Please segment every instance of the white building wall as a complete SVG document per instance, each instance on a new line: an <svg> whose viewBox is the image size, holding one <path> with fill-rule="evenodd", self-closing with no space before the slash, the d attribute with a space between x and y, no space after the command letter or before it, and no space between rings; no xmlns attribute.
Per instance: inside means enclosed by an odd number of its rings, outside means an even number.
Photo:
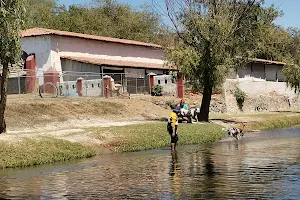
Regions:
<svg viewBox="0 0 300 200"><path fill-rule="evenodd" d="M157 75L159 76L154 76L154 82L155 86L157 84L162 86L163 88L163 94L174 95L178 94L177 93L177 86L176 82L173 82L172 80L172 76L170 75Z"/></svg>
<svg viewBox="0 0 300 200"><path fill-rule="evenodd" d="M58 53L54 51L51 50L51 36L36 36L34 37L27 37L21 38L21 46L22 50L26 52L28 54L33 53L35 54L37 73L37 78L39 79L39 83L43 85L44 79L44 72L49 70L52 66L56 71L62 71L61 66L60 57ZM60 81L62 81L62 77L61 76Z"/></svg>
<svg viewBox="0 0 300 200"><path fill-rule="evenodd" d="M21 46L22 50L26 52L27 54L34 53L35 52L37 69L41 70L45 70L44 71L48 69L52 66L51 57L51 43L50 36L38 36L34 37L26 37L21 39Z"/></svg>
<svg viewBox="0 0 300 200"><path fill-rule="evenodd" d="M263 79L258 79L250 77L248 78L232 79L228 79L224 85L227 89L228 85L235 85L238 87L247 94L250 95L264 95L272 93L276 93L276 94L285 96L289 96L291 97L295 95L293 90L287 87L286 83L284 82L279 82L267 81Z"/></svg>

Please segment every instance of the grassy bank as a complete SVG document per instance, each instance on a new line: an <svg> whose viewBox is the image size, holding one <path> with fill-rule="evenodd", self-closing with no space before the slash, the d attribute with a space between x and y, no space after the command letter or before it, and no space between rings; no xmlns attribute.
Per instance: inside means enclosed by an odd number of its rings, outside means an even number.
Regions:
<svg viewBox="0 0 300 200"><path fill-rule="evenodd" d="M275 129L286 128L296 126L300 124L300 113L296 111L288 111L284 112L270 112L266 113L240 114L212 114L211 120L220 120L225 122L226 123L232 123L237 124L242 123L242 122L246 124L246 131L259 130L270 130Z"/></svg>
<svg viewBox="0 0 300 200"><path fill-rule="evenodd" d="M256 122L253 122L249 123L249 128L255 130L268 130L284 128L300 125L300 114L296 114L292 116L282 115L281 117L280 115L270 116L266 116L264 120Z"/></svg>
<svg viewBox="0 0 300 200"><path fill-rule="evenodd" d="M108 141L103 146L106 148L112 149L116 152L121 152L136 151L143 150L152 149L169 146L170 142L170 137L166 130L166 122L154 122L152 123L124 126L120 127L100 128L90 128L89 130L94 138ZM179 140L178 145L198 144L203 143L214 142L220 140L224 135L221 130L221 126L214 124L180 124L178 130L179 136Z"/></svg>
<svg viewBox="0 0 300 200"><path fill-rule="evenodd" d="M25 139L21 141L17 142L9 143L0 141L0 168L5 168L24 167L44 164L49 163L59 162L63 161L90 157L96 154L94 150L78 143L74 143L58 139L52 138L42 138L38 139Z"/></svg>
<svg viewBox="0 0 300 200"><path fill-rule="evenodd" d="M166 122L153 122L143 124L114 127L104 128L87 128L85 133L81 133L89 136L91 138L101 142L101 144L97 143L91 144L81 144L51 137L38 137L34 139L29 138L18 141L10 142L0 141L0 168L5 168L24 167L59 162L89 157L106 152L117 152L115 153L152 149L164 147L168 147L170 143L170 137L166 130ZM180 124L179 131L179 145L183 145L204 143L213 142L221 139L224 135L221 131L221 126L214 124Z"/></svg>
<svg viewBox="0 0 300 200"><path fill-rule="evenodd" d="M166 122L152 122L150 123L113 127L83 128L84 132L75 134L80 134L90 138L96 141L95 143L78 143L52 137L46 137L38 136L33 139L29 138L18 141L0 141L0 168L17 167L23 167L70 160L90 157L99 154L110 152L122 152L137 151L164 147L168 147L170 143L170 137L166 130ZM267 113L247 115L229 115L217 116L218 119L227 120L234 123L245 122L247 125L247 130L261 130L276 129L294 126L300 124L300 113ZM179 140L178 145L183 145L207 143L217 141L221 139L225 136L221 130L222 126L208 122L207 124L179 124Z"/></svg>

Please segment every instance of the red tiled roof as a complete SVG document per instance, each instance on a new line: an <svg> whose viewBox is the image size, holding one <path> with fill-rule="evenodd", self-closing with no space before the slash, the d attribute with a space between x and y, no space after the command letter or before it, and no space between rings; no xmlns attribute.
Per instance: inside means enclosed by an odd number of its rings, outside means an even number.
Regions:
<svg viewBox="0 0 300 200"><path fill-rule="evenodd" d="M85 39L95 40L109 42L126 44L131 45L135 45L148 47L161 48L161 46L160 45L142 42L132 40L128 40L115 38L107 37L92 35L77 33L64 31L56 30L41 28L31 28L33 29L28 29L26 30L21 33L21 37L30 37L35 36L50 35L54 35L70 37L75 37Z"/></svg>
<svg viewBox="0 0 300 200"><path fill-rule="evenodd" d="M62 59L66 59L80 62L98 65L108 65L113 66L130 67L139 68L158 69L163 69L167 70L171 69L175 69L175 68L171 66L167 66L162 64L150 63L140 62L128 61L114 60L106 59L92 58L84 57L66 56L61 56Z"/></svg>

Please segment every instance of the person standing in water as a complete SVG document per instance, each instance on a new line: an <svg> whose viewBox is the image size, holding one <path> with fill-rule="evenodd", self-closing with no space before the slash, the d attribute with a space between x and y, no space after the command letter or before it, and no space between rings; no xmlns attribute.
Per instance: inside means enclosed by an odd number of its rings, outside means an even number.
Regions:
<svg viewBox="0 0 300 200"><path fill-rule="evenodd" d="M171 138L171 149L173 152L176 148L176 145L178 141L178 135L177 131L178 127L178 112L181 112L178 110L174 109L174 107L172 107L172 112L170 114L168 119L168 123L167 128Z"/></svg>

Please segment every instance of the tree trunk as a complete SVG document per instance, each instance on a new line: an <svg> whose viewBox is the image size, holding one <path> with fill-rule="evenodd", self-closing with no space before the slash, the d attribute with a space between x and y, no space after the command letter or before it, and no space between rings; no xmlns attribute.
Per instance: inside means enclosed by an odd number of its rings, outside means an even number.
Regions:
<svg viewBox="0 0 300 200"><path fill-rule="evenodd" d="M8 72L8 68L9 64L7 63L3 63L3 67L1 79L1 92L0 109L0 134L6 132L6 126L5 119L4 114L5 116L5 111L7 99L7 88Z"/></svg>
<svg viewBox="0 0 300 200"><path fill-rule="evenodd" d="M201 105L200 112L197 117L198 119L198 121L204 122L208 122L209 120L209 111L211 99L212 93L212 88L209 83L209 85L204 86L203 92L203 96Z"/></svg>

